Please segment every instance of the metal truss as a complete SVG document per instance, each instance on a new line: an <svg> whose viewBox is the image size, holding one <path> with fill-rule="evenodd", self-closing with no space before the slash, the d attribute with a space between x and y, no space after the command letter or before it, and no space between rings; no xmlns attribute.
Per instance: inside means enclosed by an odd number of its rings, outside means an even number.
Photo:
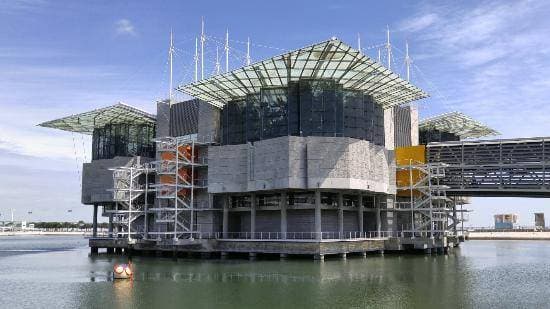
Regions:
<svg viewBox="0 0 550 309"><path fill-rule="evenodd" d="M428 163L443 163L448 165L443 183L449 186L449 193L453 195L503 195L520 196L537 194L542 195L550 195L550 170L545 167L550 160L550 138L526 138L522 139L494 140L431 143L427 145Z"/></svg>
<svg viewBox="0 0 550 309"><path fill-rule="evenodd" d="M457 210L455 201L447 196L446 192L449 187L443 184L441 180L445 177L445 170L447 166L444 164L436 164L414 163L411 161L409 165L401 165L397 166L397 171L403 171L408 174L409 180L397 184L398 196L398 200L395 205L397 211L409 214L410 222L407 229L402 230L411 237L439 237L453 235L457 236L457 227L460 221L457 213L462 213L462 210Z"/></svg>
<svg viewBox="0 0 550 309"><path fill-rule="evenodd" d="M199 142L195 135L179 137L164 137L156 140L158 161L153 162L158 179L154 187L156 192L157 204L151 210L155 212L155 223L163 224L166 228L162 231L154 232L159 238L172 238L176 241L180 239L193 239L199 229L195 221L195 212L197 208L194 198L195 190L207 188L207 179L198 179L197 174L199 168L207 166L206 158L199 155L199 147L210 144L206 142Z"/></svg>
<svg viewBox="0 0 550 309"><path fill-rule="evenodd" d="M131 165L109 169L113 172L113 180L114 188L110 190L113 192L113 201L115 201L115 208L104 211L108 214L113 216L113 223L117 237L127 237L130 242L133 239L148 239L148 222L146 214L150 211L148 203L148 195L152 193L149 183L150 174L155 172L149 163L141 164L137 161Z"/></svg>

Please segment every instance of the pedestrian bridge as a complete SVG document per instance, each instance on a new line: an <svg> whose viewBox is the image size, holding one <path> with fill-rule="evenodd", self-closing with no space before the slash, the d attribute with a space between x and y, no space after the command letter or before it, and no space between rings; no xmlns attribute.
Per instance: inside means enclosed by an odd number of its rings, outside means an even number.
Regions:
<svg viewBox="0 0 550 309"><path fill-rule="evenodd" d="M445 176L442 184L450 186L447 195L464 196L500 196L523 197L550 197L550 172L547 168L550 162L550 137L504 139L431 143L427 144L427 158L429 163L443 163L449 165L445 170Z"/></svg>

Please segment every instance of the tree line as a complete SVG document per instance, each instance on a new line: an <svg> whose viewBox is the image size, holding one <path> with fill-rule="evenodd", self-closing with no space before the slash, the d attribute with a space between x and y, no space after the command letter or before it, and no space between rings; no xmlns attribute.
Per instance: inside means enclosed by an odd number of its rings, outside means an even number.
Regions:
<svg viewBox="0 0 550 309"><path fill-rule="evenodd" d="M30 224L34 224L34 228L41 229L90 229L93 227L92 223L87 223L83 221L79 221L77 222L30 222ZM102 223L98 223L98 228L108 228L108 223L104 222Z"/></svg>

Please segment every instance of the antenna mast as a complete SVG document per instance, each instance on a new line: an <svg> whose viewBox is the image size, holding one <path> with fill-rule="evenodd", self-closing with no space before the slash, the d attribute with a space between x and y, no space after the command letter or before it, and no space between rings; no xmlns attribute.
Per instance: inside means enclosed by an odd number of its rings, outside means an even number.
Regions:
<svg viewBox="0 0 550 309"><path fill-rule="evenodd" d="M409 48L408 41L406 41L406 54L405 58L406 70L406 75L407 81L410 81L410 66L412 62L411 58L409 56Z"/></svg>
<svg viewBox="0 0 550 309"><path fill-rule="evenodd" d="M229 33L227 28L226 32L225 47L224 45L225 53L225 72L227 73L229 70Z"/></svg>
<svg viewBox="0 0 550 309"><path fill-rule="evenodd" d="M390 35L389 26L387 26L387 40L386 44L387 54L387 59L388 69L391 70L391 52Z"/></svg>
<svg viewBox="0 0 550 309"><path fill-rule="evenodd" d="M247 46L246 61L246 65L250 65L251 61L250 54L250 38L247 38Z"/></svg>
<svg viewBox="0 0 550 309"><path fill-rule="evenodd" d="M169 63L170 69L169 67L170 72L169 79L169 95L170 105L172 105L173 99L173 54L174 50L173 39L173 33L171 29L170 34L170 38L169 57Z"/></svg>
<svg viewBox="0 0 550 309"><path fill-rule="evenodd" d="M199 60L198 51L198 39L196 36L195 41L195 53L194 57L195 63L195 71L194 78L195 82L198 81L198 58Z"/></svg>
<svg viewBox="0 0 550 309"><path fill-rule="evenodd" d="M216 75L220 74L220 66L218 50L218 46L216 46L216 60L215 67Z"/></svg>
<svg viewBox="0 0 550 309"><path fill-rule="evenodd" d="M201 61L201 79L204 79L204 45L206 38L205 40L204 29L204 18L202 18L201 21Z"/></svg>

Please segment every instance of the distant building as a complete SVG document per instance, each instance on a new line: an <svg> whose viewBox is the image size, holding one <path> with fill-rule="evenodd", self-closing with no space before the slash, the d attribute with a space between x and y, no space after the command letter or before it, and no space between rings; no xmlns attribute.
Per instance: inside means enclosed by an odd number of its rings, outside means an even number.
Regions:
<svg viewBox="0 0 550 309"><path fill-rule="evenodd" d="M495 229L513 229L517 226L518 216L517 214L496 214L498 215L494 215Z"/></svg>
<svg viewBox="0 0 550 309"><path fill-rule="evenodd" d="M545 224L544 213L535 213L535 228L538 229L545 229Z"/></svg>

